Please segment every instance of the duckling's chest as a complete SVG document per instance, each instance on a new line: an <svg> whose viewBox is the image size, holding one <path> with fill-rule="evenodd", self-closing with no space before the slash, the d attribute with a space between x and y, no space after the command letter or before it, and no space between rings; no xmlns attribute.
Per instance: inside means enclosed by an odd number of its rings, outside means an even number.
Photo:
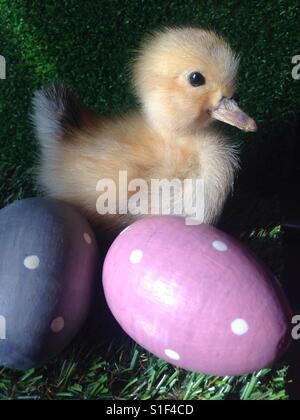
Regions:
<svg viewBox="0 0 300 420"><path fill-rule="evenodd" d="M178 203L182 202L183 215L190 214L187 208L197 210L197 217L201 222L212 223L217 219L222 211L224 203L233 186L235 173L238 167L238 160L235 148L226 139L217 135L213 136L203 135L198 138L189 139L189 142L185 141L175 143L171 146L165 148L160 157L156 170L155 178L166 179L173 182L174 187L172 190L172 203Z"/></svg>
<svg viewBox="0 0 300 420"><path fill-rule="evenodd" d="M156 149L156 155L155 162L151 165L153 170L152 174L161 179L164 178L171 180L172 179L177 179L184 180L189 178L193 179L199 177L201 173L201 157L199 144L188 142L171 142Z"/></svg>
<svg viewBox="0 0 300 420"><path fill-rule="evenodd" d="M224 182L225 184L228 177L235 170L238 165L238 159L235 146L230 143L227 139L216 133L214 135L205 133L191 138L185 138L180 141L169 143L159 150L155 167L156 175L170 179L178 178L182 180L190 178L191 179L200 178L207 182L211 181L220 182L220 178L225 177Z"/></svg>

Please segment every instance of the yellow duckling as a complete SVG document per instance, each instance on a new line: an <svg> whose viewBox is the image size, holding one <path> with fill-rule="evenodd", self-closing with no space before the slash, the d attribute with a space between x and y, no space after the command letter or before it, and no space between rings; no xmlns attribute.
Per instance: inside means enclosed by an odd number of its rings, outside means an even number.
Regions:
<svg viewBox="0 0 300 420"><path fill-rule="evenodd" d="M132 66L132 74L135 91L141 106L140 112L129 114L117 119L104 119L98 117L79 102L68 89L61 85L45 88L35 93L33 119L41 149L41 158L39 168L39 183L49 196L63 200L76 206L89 218L93 225L101 230L115 234L143 214L134 214L125 211L117 212L125 214L99 214L96 203L99 197L99 180L107 179L114 180L119 193L119 171L126 171L128 180L141 179L150 184L151 180L202 179L204 187L204 210L199 222L212 223L216 222L222 211L225 201L233 186L234 176L238 166L238 157L235 148L225 136L211 124L215 120L220 120L246 131L256 131L255 122L241 110L233 99L235 78L238 66L238 59L224 40L213 32L195 28L175 28L157 32L143 44ZM192 202L196 192L194 187L186 192ZM173 192L174 203L183 197ZM182 216L188 216L183 209Z"/></svg>

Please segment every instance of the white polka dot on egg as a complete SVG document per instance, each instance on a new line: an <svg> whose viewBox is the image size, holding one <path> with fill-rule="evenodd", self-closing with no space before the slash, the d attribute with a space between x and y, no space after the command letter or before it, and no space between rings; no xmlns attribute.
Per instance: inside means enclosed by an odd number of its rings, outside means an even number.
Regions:
<svg viewBox="0 0 300 420"><path fill-rule="evenodd" d="M7 336L6 338L6 320L5 316L1 315L0 316L0 340L6 340Z"/></svg>
<svg viewBox="0 0 300 420"><path fill-rule="evenodd" d="M130 255L130 262L133 264L137 264L141 261L143 257L143 253L142 250L138 249L136 249L132 251Z"/></svg>
<svg viewBox="0 0 300 420"><path fill-rule="evenodd" d="M165 353L167 357L173 360L180 360L180 355L175 351L171 349L165 349Z"/></svg>
<svg viewBox="0 0 300 420"><path fill-rule="evenodd" d="M61 332L64 328L65 324L64 318L62 317L56 317L52 322L50 327L52 331L52 332L57 333Z"/></svg>
<svg viewBox="0 0 300 420"><path fill-rule="evenodd" d="M228 245L223 242L219 240L215 240L212 244L213 248L217 250L218 251L222 252L226 252L228 249Z"/></svg>
<svg viewBox="0 0 300 420"><path fill-rule="evenodd" d="M26 268L30 270L34 270L38 268L40 263L40 260L38 256L36 255L32 255L27 257L24 259L24 265Z"/></svg>
<svg viewBox="0 0 300 420"><path fill-rule="evenodd" d="M91 236L87 233L84 233L83 237L85 241L88 245L91 245L92 241L92 240Z"/></svg>
<svg viewBox="0 0 300 420"><path fill-rule="evenodd" d="M243 319L242 319L238 318L240 319L235 319L231 324L231 329L234 334L240 336L244 335L249 331L249 327L247 322Z"/></svg>

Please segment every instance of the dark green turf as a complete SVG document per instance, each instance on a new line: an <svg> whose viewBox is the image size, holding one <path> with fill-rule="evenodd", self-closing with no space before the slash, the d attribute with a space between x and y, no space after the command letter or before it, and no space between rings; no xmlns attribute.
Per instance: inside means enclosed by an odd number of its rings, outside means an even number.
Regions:
<svg viewBox="0 0 300 420"><path fill-rule="evenodd" d="M259 132L255 135L246 135L234 130L228 130L242 146L242 170L237 186L236 194L226 213L224 224L263 257L274 271L280 275L282 267L280 233L281 214L278 197L285 180L291 154L294 130L300 107L300 81L291 79L292 57L300 53L300 1L209 1L199 0L171 1L163 0L47 1L0 1L0 52L7 60L7 80L0 80L0 207L17 199L36 194L33 165L37 154L37 148L28 118L33 91L42 85L63 79L93 108L102 114L115 114L125 111L134 105L127 73L127 63L133 55L133 51L147 31L167 25L200 25L214 29L224 35L241 56L238 96L241 106L255 118L259 125ZM112 351L105 342L100 349L82 350L78 344L57 360L40 370L27 372L23 374L5 370L0 371L0 398L20 397L51 398L100 398L118 396L124 398L209 398L276 399L287 398L284 361L273 368L249 377L217 379L190 374L177 370L138 349L118 343L118 351Z"/></svg>

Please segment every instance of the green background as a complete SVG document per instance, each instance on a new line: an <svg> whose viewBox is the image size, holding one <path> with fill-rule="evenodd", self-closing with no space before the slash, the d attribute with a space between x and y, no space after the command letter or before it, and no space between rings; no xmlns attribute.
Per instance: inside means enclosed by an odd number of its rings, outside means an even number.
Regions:
<svg viewBox="0 0 300 420"><path fill-rule="evenodd" d="M30 121L31 100L34 90L53 81L65 81L88 105L101 114L119 114L135 106L128 75L128 63L134 55L134 51L147 32L164 26L193 25L208 27L221 33L241 56L241 62L237 95L239 103L259 124L259 133L246 135L234 129L226 128L237 143L241 144L242 170L238 179L235 194L225 214L225 224L262 257L279 276L282 272L281 217L279 194L284 185L292 154L300 102L300 82L292 78L292 57L300 53L300 8L298 1L207 1L201 0L171 1L157 0L59 1L0 1L0 54L7 59L7 79L0 81L0 207L18 199L38 194L34 180L34 167L38 153ZM249 376L222 379L184 372L155 358L125 338L89 346L81 339L59 358L41 369L20 373L0 369L0 398L113 398L188 398L284 399L291 395L288 384L288 361L284 360L274 367Z"/></svg>

